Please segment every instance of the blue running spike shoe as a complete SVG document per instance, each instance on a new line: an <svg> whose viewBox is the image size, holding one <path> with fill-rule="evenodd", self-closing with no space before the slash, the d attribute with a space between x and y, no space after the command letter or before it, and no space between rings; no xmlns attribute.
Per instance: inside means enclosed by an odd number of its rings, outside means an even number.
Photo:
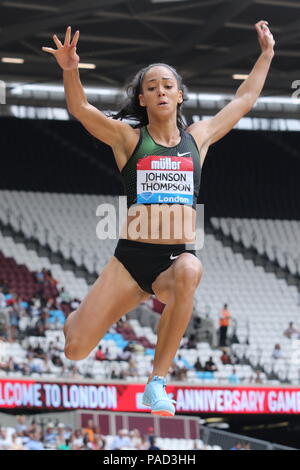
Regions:
<svg viewBox="0 0 300 470"><path fill-rule="evenodd" d="M145 406L151 407L151 414L163 416L175 416L175 409L174 405L176 402L175 400L171 400L168 396L165 389L166 387L166 382L164 377L154 376L150 382L146 386L143 396L142 401Z"/></svg>

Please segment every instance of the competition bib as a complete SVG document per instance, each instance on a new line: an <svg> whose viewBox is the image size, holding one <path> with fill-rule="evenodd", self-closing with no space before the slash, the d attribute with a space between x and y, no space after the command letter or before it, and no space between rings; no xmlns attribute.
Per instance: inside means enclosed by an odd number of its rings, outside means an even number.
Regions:
<svg viewBox="0 0 300 470"><path fill-rule="evenodd" d="M137 164L137 203L141 204L162 203L166 203L193 204L193 194L194 190L193 171L194 170L192 157L168 156L148 156L139 160Z"/></svg>

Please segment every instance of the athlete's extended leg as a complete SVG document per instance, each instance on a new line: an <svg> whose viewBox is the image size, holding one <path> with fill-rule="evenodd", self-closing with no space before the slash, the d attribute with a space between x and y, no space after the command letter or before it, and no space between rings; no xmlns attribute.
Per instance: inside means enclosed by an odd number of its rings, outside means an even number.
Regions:
<svg viewBox="0 0 300 470"><path fill-rule="evenodd" d="M123 315L137 306L151 295L143 291L129 273L120 261L113 256L107 264L99 277L90 289L88 293L76 311L72 312L68 317L64 327L64 331L66 340L65 347L65 355L72 360L80 360L86 357L92 349L96 347L98 343L113 323L120 319Z"/></svg>
<svg viewBox="0 0 300 470"><path fill-rule="evenodd" d="M156 348L152 374L149 378L149 382L155 376L166 376L178 349L182 338L190 320L193 308L193 299L195 291L200 282L203 271L202 265L198 258L189 253L182 253L170 267L159 275L152 285L152 288L158 298L166 304L164 309L158 326L157 333L158 338Z"/></svg>

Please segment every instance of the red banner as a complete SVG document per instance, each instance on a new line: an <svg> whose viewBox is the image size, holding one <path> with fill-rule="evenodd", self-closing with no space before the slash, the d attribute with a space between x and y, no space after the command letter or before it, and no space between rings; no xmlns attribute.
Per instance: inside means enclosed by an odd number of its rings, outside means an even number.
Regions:
<svg viewBox="0 0 300 470"><path fill-rule="evenodd" d="M137 170L174 170L189 171L193 171L193 161L190 154L190 157L176 156L154 156L150 155L152 156L147 156L138 161L137 166Z"/></svg>
<svg viewBox="0 0 300 470"><path fill-rule="evenodd" d="M0 408L22 408L56 410L86 409L131 412L146 412L151 409L142 405L142 397L145 385L121 384L50 383L30 380L0 380ZM169 397L176 400L176 412L196 414L194 413L266 414L300 414L300 389L292 388L281 388L229 387L212 387L178 386L168 385L167 390Z"/></svg>

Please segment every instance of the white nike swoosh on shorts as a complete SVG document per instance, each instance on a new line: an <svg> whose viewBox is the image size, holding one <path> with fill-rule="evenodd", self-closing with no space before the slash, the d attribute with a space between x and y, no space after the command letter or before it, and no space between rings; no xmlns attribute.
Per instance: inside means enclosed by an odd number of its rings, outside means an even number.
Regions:
<svg viewBox="0 0 300 470"><path fill-rule="evenodd" d="M170 257L171 260L178 258L179 255L173 257L172 255L174 254L171 254Z"/></svg>
<svg viewBox="0 0 300 470"><path fill-rule="evenodd" d="M181 153L178 152L177 155L179 157L186 155L191 154L191 152Z"/></svg>

